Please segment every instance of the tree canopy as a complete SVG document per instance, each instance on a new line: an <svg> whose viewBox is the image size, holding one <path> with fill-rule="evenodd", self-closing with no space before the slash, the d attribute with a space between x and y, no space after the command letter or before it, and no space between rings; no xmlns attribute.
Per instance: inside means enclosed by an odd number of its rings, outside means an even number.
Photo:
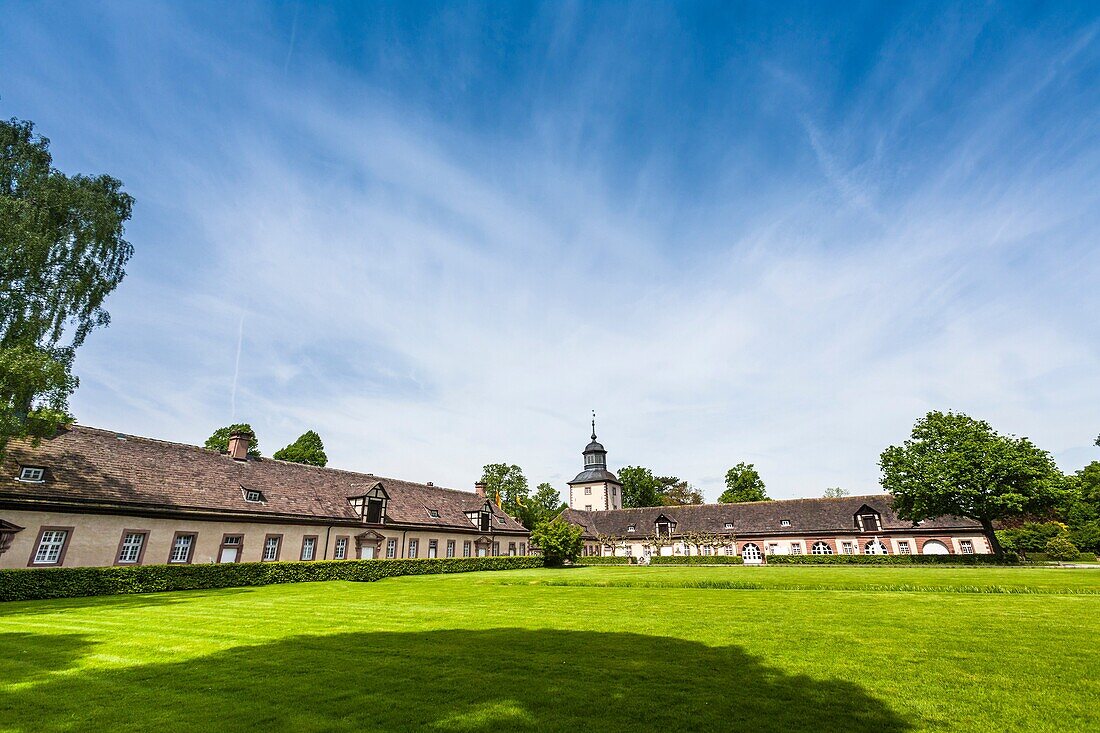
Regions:
<svg viewBox="0 0 1100 733"><path fill-rule="evenodd" d="M272 457L275 459L323 467L327 464L327 458L321 438L315 431L309 430L292 443L274 453Z"/></svg>
<svg viewBox="0 0 1100 733"><path fill-rule="evenodd" d="M888 447L880 456L881 485L894 496L893 507L902 519L916 521L946 515L968 516L981 524L994 552L1000 554L1002 549L993 529L993 521L1014 517L1039 514L1057 505L1065 497L1065 480L1050 455L1025 438L999 434L986 422L961 413L932 411L916 422L910 438L901 445Z"/></svg>
<svg viewBox="0 0 1100 733"><path fill-rule="evenodd" d="M696 505L704 503L704 498L701 492L693 487L686 481L678 481L666 488L662 496L662 503L669 506L684 505Z"/></svg>
<svg viewBox="0 0 1100 733"><path fill-rule="evenodd" d="M727 471L725 478L726 489L720 496L718 502L725 503L765 501L770 500L765 491L765 485L759 473L752 464L742 462Z"/></svg>
<svg viewBox="0 0 1100 733"><path fill-rule="evenodd" d="M523 512L523 506L526 502L529 495L529 488L528 481L520 467L513 464L497 463L484 465L481 480L486 486L486 496L495 502L499 496L501 506L510 516L521 517Z"/></svg>
<svg viewBox="0 0 1100 733"><path fill-rule="evenodd" d="M555 566L560 565L565 561L572 561L580 556L583 546L582 531L580 527L560 519L539 523L531 533L531 543L538 547L545 560L547 565Z"/></svg>
<svg viewBox="0 0 1100 733"><path fill-rule="evenodd" d="M67 400L79 384L71 370L75 353L92 330L108 325L110 318L102 303L121 281L134 248L123 238L124 225L131 215L133 200L112 176L68 176L53 167L47 138L35 134L32 122L13 119L0 122L0 455L11 438L39 439L50 435L71 419Z"/></svg>
<svg viewBox="0 0 1100 733"><path fill-rule="evenodd" d="M228 443L231 435L238 432L247 432L252 435L247 454L255 459L261 456L257 437L249 424L241 423L227 426L217 429L204 443L205 448L223 453L228 452Z"/></svg>
<svg viewBox="0 0 1100 733"><path fill-rule="evenodd" d="M558 490L548 483L543 482L538 485L533 495L523 501L518 517L522 524L529 529L533 528L542 522L550 521L559 515L564 510L566 505L562 502Z"/></svg>
<svg viewBox="0 0 1100 733"><path fill-rule="evenodd" d="M839 487L830 487L825 490L823 497L828 498L841 498L851 495L849 490Z"/></svg>
<svg viewBox="0 0 1100 733"><path fill-rule="evenodd" d="M618 471L618 477L622 485L622 507L627 508L633 508L659 506L663 504L662 497L665 487L663 481L654 475L650 469L638 466L626 466Z"/></svg>

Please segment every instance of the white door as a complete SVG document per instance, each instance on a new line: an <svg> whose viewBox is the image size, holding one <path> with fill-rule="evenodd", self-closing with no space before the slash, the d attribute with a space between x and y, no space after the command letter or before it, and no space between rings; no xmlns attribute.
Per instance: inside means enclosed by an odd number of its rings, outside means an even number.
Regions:
<svg viewBox="0 0 1100 733"><path fill-rule="evenodd" d="M485 557L486 555L486 549L482 547L479 547L477 551L477 556L480 557Z"/></svg>
<svg viewBox="0 0 1100 733"><path fill-rule="evenodd" d="M238 553L238 549L234 547L227 547L222 549L219 561L221 563L233 563L237 561Z"/></svg>
<svg viewBox="0 0 1100 733"><path fill-rule="evenodd" d="M760 563L762 558L760 547L753 543L749 543L743 546L741 554L744 562L747 564Z"/></svg>
<svg viewBox="0 0 1100 733"><path fill-rule="evenodd" d="M362 559L374 559L375 555L375 547L372 545L361 548L363 549L361 553Z"/></svg>

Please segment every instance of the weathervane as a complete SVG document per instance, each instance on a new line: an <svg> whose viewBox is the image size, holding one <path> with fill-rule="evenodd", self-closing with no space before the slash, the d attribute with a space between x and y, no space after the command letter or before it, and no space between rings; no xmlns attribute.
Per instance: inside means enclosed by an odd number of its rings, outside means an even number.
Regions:
<svg viewBox="0 0 1100 733"><path fill-rule="evenodd" d="M592 410L592 433L591 438L594 442L596 440L595 421L596 414L594 410Z"/></svg>

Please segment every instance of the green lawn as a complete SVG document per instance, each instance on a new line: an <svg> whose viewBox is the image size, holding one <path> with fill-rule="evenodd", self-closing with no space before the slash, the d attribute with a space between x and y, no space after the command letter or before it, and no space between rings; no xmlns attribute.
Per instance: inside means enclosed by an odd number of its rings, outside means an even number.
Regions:
<svg viewBox="0 0 1100 733"><path fill-rule="evenodd" d="M214 591L0 604L0 731L198 730L477 730L710 731L1100 730L1100 571L1017 568L770 567L660 568L599 567L392 578L375 583L319 583ZM758 590L700 586L762 585Z"/></svg>

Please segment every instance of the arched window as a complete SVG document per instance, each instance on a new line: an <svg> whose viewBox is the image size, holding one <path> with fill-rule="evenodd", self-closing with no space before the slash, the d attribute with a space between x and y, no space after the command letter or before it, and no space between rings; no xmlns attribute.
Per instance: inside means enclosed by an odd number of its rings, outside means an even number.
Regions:
<svg viewBox="0 0 1100 733"><path fill-rule="evenodd" d="M742 558L747 561L760 561L762 556L759 546L753 543L748 543L743 545L741 553Z"/></svg>
<svg viewBox="0 0 1100 733"><path fill-rule="evenodd" d="M889 554L885 545L881 541L873 540L865 544L864 550L864 554L871 555L884 555Z"/></svg>
<svg viewBox="0 0 1100 733"><path fill-rule="evenodd" d="M818 555L830 555L834 553L831 547L827 542L819 541L813 544L811 548L811 554Z"/></svg>

